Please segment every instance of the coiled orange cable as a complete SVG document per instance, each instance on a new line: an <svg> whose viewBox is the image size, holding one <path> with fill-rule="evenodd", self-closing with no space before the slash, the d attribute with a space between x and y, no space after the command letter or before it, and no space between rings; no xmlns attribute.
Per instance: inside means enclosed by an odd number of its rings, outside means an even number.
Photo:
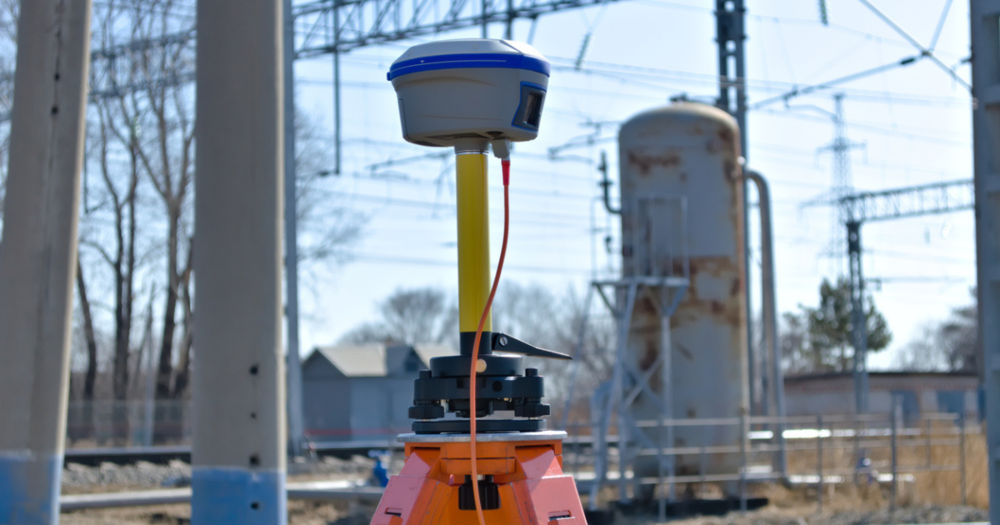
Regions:
<svg viewBox="0 0 1000 525"><path fill-rule="evenodd" d="M480 341L485 323L490 311L500 278L504 262L508 241L509 219L509 187L510 165L509 159L503 159L501 163L502 167L504 194L504 224L502 245L496 272L490 293L483 313L480 320L474 340L470 370L470 433L471 475L475 507L480 525L486 525L480 498L478 478L476 444L476 389L477 367Z"/></svg>

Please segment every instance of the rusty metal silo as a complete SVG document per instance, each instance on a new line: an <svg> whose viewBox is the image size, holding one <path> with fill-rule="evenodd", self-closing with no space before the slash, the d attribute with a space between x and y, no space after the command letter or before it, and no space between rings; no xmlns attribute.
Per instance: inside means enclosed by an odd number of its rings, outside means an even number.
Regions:
<svg viewBox="0 0 1000 525"><path fill-rule="evenodd" d="M623 278L687 274L690 285L670 320L669 390L667 394L672 418L736 418L747 413L748 401L743 192L739 130L735 119L720 109L703 104L679 103L637 114L621 127L619 138L620 157ZM636 297L624 361L641 374L655 363L665 343L660 331L660 316L652 302ZM745 436L736 425L717 426L678 426L660 442L673 447L730 446L738 448ZM674 467L676 475L735 474L741 465L739 452L710 455L704 465L697 454L677 457ZM643 391L629 409L634 420L652 420L664 413L656 404L660 401ZM656 476L657 457L639 455L632 460L636 476ZM650 379L650 388L661 397L664 380ZM683 203L679 209L652 205L658 201Z"/></svg>

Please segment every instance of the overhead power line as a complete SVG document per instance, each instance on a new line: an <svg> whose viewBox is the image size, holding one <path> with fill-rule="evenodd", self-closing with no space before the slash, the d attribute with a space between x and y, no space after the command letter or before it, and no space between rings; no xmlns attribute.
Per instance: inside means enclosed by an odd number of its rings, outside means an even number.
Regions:
<svg viewBox="0 0 1000 525"><path fill-rule="evenodd" d="M936 45L941 34L952 4L952 0L946 0L944 7L928 49L932 51L936 48Z"/></svg>
<svg viewBox="0 0 1000 525"><path fill-rule="evenodd" d="M852 128L868 130L880 134L930 142L936 144L946 144L964 148L971 148L971 142L958 140L951 137L906 132L891 128L880 126L875 123L868 122L846 121ZM799 112L789 111L778 111L763 109L765 110L758 110L762 113L820 122L830 122L827 118Z"/></svg>
<svg viewBox="0 0 1000 525"><path fill-rule="evenodd" d="M797 87L781 95L765 99L750 105L750 109L755 110L774 103L782 101L786 103L793 98L810 94L819 91L826 90L845 83L882 73L901 67L910 65L920 60L924 56L918 55L904 58L899 61L877 67L814 85L800 88Z"/></svg>
<svg viewBox="0 0 1000 525"><path fill-rule="evenodd" d="M569 9L603 5L616 0L515 0L507 2L454 0L425 0L417 3L404 0L318 0L295 7L296 19L304 24L313 24L305 33L297 56L307 57L336 52L345 52L360 47L396 41L458 29L503 22L509 24L518 19L534 19L541 15ZM330 27L334 19L336 27Z"/></svg>
<svg viewBox="0 0 1000 525"><path fill-rule="evenodd" d="M943 282L965 282L967 279L959 277L939 276L934 276L928 275L926 276L899 276L877 277L870 277L865 279L866 284L874 285L877 289L881 289L882 285L889 284L906 283L904 284Z"/></svg>
<svg viewBox="0 0 1000 525"><path fill-rule="evenodd" d="M901 36L909 42L921 52L921 55L928 58L937 65L957 82L967 89L971 91L972 86L962 78L952 69L935 56L931 48L926 48L917 41L868 0L858 0L867 7ZM935 33L935 42L936 44L937 33ZM946 9L945 15L948 13Z"/></svg>
<svg viewBox="0 0 1000 525"><path fill-rule="evenodd" d="M707 86L731 86L736 80L725 78L712 74L600 62L588 60L586 65L576 69L574 59L561 57L549 57L553 64L553 70L605 76L613 79L662 90L669 87L665 82L675 82L683 84L703 84ZM909 65L925 57L918 55L904 58L895 62L812 86L802 86L793 82L769 81L746 79L748 90L756 92L765 91L782 93L766 101L768 105L793 93L798 96L832 87L898 67ZM854 100L884 100L890 96L893 103L911 103L925 105L966 105L972 102L951 97L936 97L917 94L856 89L841 89ZM750 110L765 105L763 101L750 106ZM642 81L626 77L640 77Z"/></svg>

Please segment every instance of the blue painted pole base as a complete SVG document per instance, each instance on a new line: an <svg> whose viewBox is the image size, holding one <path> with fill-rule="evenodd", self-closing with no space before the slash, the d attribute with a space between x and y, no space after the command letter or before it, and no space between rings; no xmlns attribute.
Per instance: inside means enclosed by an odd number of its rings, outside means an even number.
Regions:
<svg viewBox="0 0 1000 525"><path fill-rule="evenodd" d="M57 525L59 516L59 500L61 481L62 456L37 457L26 451L22 452L0 451L0 523L5 524L34 525Z"/></svg>
<svg viewBox="0 0 1000 525"><path fill-rule="evenodd" d="M194 469L192 477L192 504L191 513L193 525L241 524L252 525L287 525L287 510L286 475L284 471L254 471L232 468L208 468L200 467Z"/></svg>

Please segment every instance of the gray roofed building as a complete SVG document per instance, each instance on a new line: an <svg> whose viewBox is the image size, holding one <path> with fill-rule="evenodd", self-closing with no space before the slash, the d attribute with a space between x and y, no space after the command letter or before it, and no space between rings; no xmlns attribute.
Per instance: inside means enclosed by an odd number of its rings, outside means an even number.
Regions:
<svg viewBox="0 0 1000 525"><path fill-rule="evenodd" d="M908 420L922 413L964 413L972 419L980 415L979 381L976 374L960 372L912 372L870 371L869 376L869 400L871 413L889 414L892 410L893 398L899 399L904 417ZM790 416L849 414L854 410L854 389L853 376L849 371L785 376L786 413Z"/></svg>
<svg viewBox="0 0 1000 525"><path fill-rule="evenodd" d="M302 364L304 413L307 438L313 441L385 441L410 430L410 422L406 410L412 404L413 382L421 369L427 369L430 358L456 353L451 348L440 345L421 345L375 344L316 347Z"/></svg>

